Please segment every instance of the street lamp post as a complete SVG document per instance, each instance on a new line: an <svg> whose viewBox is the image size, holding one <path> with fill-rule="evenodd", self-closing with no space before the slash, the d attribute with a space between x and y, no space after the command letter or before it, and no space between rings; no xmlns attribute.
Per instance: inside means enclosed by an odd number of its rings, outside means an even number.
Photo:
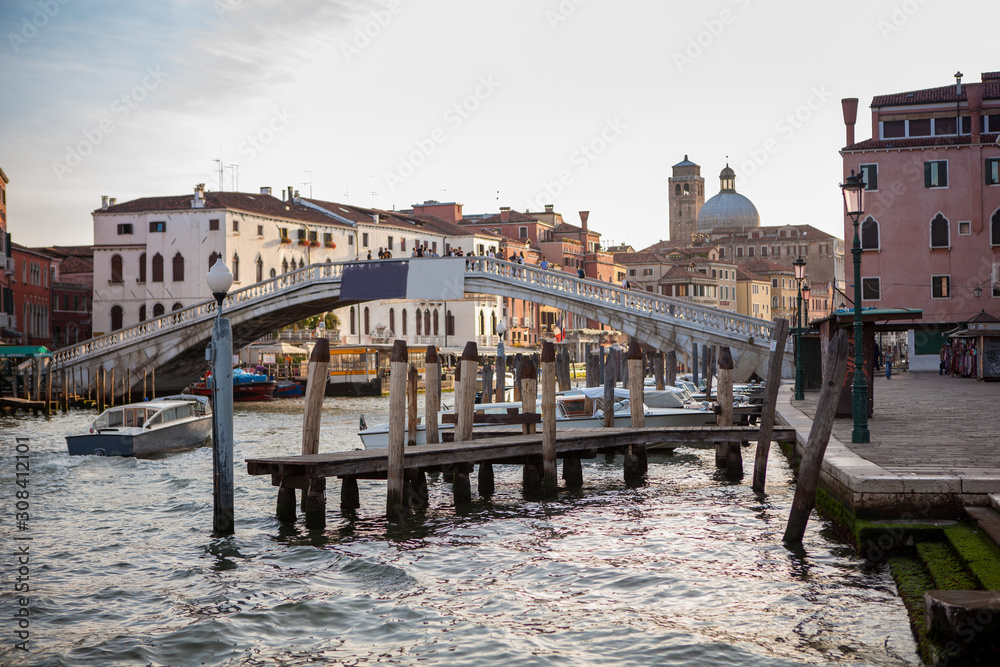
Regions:
<svg viewBox="0 0 1000 667"><path fill-rule="evenodd" d="M859 228L859 221L863 213L863 201L864 179L863 174L856 174L852 168L851 173L840 186L843 193L846 215L852 219L854 230L854 236L852 250L854 269L854 337L855 341L854 362L854 379L852 389L852 408L853 420L852 443L867 443L871 440L868 425L868 386L864 371L863 332L862 316L861 259L861 246Z"/></svg>
<svg viewBox="0 0 1000 667"><path fill-rule="evenodd" d="M793 266L798 288L797 295L797 303L796 318L797 322L795 334L796 336L796 358L795 385L794 400L803 400L804 398L802 377L803 373L802 354L801 350L802 330L802 305L803 295L802 284L805 274L806 261L799 256L793 263Z"/></svg>
<svg viewBox="0 0 1000 667"><path fill-rule="evenodd" d="M233 345L230 320L221 317L223 303L233 282L233 275L220 257L206 275L207 284L218 304L212 332L212 340L206 355L213 365L211 382L212 390L213 432L213 531L219 535L233 535L234 529L233 419L232 349Z"/></svg>

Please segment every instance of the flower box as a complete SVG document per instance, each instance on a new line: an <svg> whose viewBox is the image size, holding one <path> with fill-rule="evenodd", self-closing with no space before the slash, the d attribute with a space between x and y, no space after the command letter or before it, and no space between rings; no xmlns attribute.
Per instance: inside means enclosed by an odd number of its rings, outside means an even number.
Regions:
<svg viewBox="0 0 1000 667"><path fill-rule="evenodd" d="M331 241L328 241L324 243L325 247L333 249L337 248L335 242Z"/></svg>
<svg viewBox="0 0 1000 667"><path fill-rule="evenodd" d="M300 239L297 243L301 246L308 246L310 242L306 239Z"/></svg>
<svg viewBox="0 0 1000 667"><path fill-rule="evenodd" d="M288 237L281 237L280 240L280 244L289 244L293 241Z"/></svg>
<svg viewBox="0 0 1000 667"><path fill-rule="evenodd" d="M320 247L320 245L321 245L319 241L313 241L310 243L311 247Z"/></svg>

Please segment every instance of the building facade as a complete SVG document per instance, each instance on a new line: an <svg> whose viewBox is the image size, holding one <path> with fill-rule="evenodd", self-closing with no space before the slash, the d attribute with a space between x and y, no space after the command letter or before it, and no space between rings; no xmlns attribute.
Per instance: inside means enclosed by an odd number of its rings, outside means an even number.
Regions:
<svg viewBox="0 0 1000 667"><path fill-rule="evenodd" d="M697 221L700 210L705 201L705 192L704 179L700 173L700 166L693 162L685 155L684 160L672 166L672 175L668 179L668 205L669 239L674 245L688 245L697 231Z"/></svg>
<svg viewBox="0 0 1000 667"><path fill-rule="evenodd" d="M20 342L21 337L18 328L16 311L11 283L14 272L14 261L11 249L11 236L7 229L7 187L10 179L0 167L0 343L8 343L12 344Z"/></svg>
<svg viewBox="0 0 1000 667"><path fill-rule="evenodd" d="M963 83L959 72L953 85L876 96L871 103L871 139L854 140L858 99L843 100L847 144L841 151L845 179L853 172L864 176L864 214L860 222L861 262L861 300L864 307L921 309L924 315L908 332L909 361L911 370L938 370L938 354L946 331L984 311L992 315L1000 315L1000 145L1000 72L987 72L979 82ZM854 239L854 224L845 216L845 238Z"/></svg>
<svg viewBox="0 0 1000 667"><path fill-rule="evenodd" d="M11 284L15 311L20 331L20 344L52 347L51 332L51 286L56 274L56 260L43 252L12 244L12 254L14 269Z"/></svg>

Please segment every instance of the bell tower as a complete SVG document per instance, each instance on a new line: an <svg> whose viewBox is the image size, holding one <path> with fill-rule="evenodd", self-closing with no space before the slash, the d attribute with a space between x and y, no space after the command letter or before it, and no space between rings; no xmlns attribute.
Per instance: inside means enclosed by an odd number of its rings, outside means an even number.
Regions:
<svg viewBox="0 0 1000 667"><path fill-rule="evenodd" d="M700 174L700 166L690 161L686 154L683 161L672 166L672 176L668 179L669 227L670 242L680 245L689 245L692 241L692 237L697 231L698 214L705 200L704 191L704 179Z"/></svg>

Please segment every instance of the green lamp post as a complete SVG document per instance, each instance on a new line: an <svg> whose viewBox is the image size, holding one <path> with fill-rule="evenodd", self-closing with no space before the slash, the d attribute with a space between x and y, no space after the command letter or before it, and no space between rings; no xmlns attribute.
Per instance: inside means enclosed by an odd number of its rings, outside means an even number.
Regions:
<svg viewBox="0 0 1000 667"><path fill-rule="evenodd" d="M843 194L846 215L852 219L854 230L854 236L852 250L854 270L854 337L855 341L854 362L855 373L852 389L852 410L853 420L852 443L870 443L870 433L868 427L868 386L864 371L863 333L862 314L861 257L861 245L859 231L859 221L863 213L863 201L864 179L863 174L856 174L852 168L851 173L840 186Z"/></svg>
<svg viewBox="0 0 1000 667"><path fill-rule="evenodd" d="M801 347L802 327L802 308L803 296L802 283L805 276L806 261L799 256L793 263L794 272L798 287L797 296L796 323L795 335L796 337L796 358L795 385L794 400L803 400L804 398L802 377L803 371Z"/></svg>

